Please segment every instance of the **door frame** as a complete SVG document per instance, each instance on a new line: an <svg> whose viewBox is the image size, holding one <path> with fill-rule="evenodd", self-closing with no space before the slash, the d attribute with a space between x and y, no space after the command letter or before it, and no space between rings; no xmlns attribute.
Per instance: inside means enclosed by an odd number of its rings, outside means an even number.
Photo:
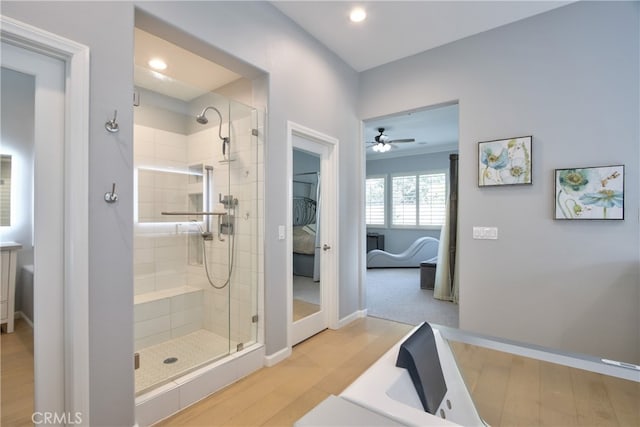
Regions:
<svg viewBox="0 0 640 427"><path fill-rule="evenodd" d="M64 344L64 384L53 384L50 388L64 389L64 408L42 408L59 411L59 415L81 413L82 425L89 425L89 325L88 222L88 161L90 62L89 47L0 14L0 37L2 41L26 50L62 60L65 64L64 123L64 194L58 195L63 201L64 240L61 244L63 251L63 306L53 308L62 313L63 330L60 334ZM48 390L36 390L42 392L46 394ZM49 387L48 383L41 386Z"/></svg>
<svg viewBox="0 0 640 427"><path fill-rule="evenodd" d="M338 190L339 186L338 161L338 139L293 122L287 120L287 231L286 235L287 261L286 273L287 281L287 345L289 349L296 343L293 331L293 252L292 229L293 216L292 211L293 181L293 149L298 148L294 140L294 135L320 145L327 150L326 158L321 158L321 187L324 194L333 194L333 197L323 197L322 204L323 219L330 218L321 223L322 240L331 246L330 250L324 251L321 266L322 299L323 309L318 315L322 318L317 320L332 329L337 329L339 325L338 311L339 297L339 278L338 274L339 256L338 233L339 229L338 212Z"/></svg>

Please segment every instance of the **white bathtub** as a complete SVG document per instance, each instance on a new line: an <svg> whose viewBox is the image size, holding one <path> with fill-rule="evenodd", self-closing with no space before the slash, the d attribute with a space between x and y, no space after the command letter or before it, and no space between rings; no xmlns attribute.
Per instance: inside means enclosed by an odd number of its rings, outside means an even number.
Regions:
<svg viewBox="0 0 640 427"><path fill-rule="evenodd" d="M480 417L463 380L447 341L443 339L437 328L433 327L434 336L441 365L447 387L447 391L435 415L425 412L411 379L407 370L395 366L400 346L418 328L418 326L385 354L342 393L341 397L402 424L409 426L436 426L448 425L481 426L486 425Z"/></svg>
<svg viewBox="0 0 640 427"><path fill-rule="evenodd" d="M25 319L33 328L33 307L34 287L33 289L34 281L34 264L24 265L21 270L20 283L20 310L22 318Z"/></svg>

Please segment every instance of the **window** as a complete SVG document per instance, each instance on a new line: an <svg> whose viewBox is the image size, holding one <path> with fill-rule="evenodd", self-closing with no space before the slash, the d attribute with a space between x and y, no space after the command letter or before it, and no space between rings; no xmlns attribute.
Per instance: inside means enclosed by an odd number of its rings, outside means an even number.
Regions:
<svg viewBox="0 0 640 427"><path fill-rule="evenodd" d="M385 208L386 180L384 176L382 177L372 177L366 179L366 197L365 208L366 224L369 226L385 226Z"/></svg>
<svg viewBox="0 0 640 427"><path fill-rule="evenodd" d="M444 224L445 216L446 188L446 173L420 173L418 174L392 176L392 216L391 225L402 227L417 227L440 226Z"/></svg>

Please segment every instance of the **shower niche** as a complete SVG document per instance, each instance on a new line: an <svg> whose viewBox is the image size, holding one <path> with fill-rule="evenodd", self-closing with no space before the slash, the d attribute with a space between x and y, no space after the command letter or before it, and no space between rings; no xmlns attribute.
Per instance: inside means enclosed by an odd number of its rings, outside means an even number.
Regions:
<svg viewBox="0 0 640 427"><path fill-rule="evenodd" d="M158 387L215 362L220 363L240 349L249 349L258 343L258 298L261 238L261 188L263 180L260 176L263 143L256 130L263 127L264 114L256 109L209 91L188 101L173 98L138 86L140 104L134 110L134 179L135 183L134 254L134 286L135 350L140 356L140 368L135 371L137 397L151 392ZM210 114L209 121L196 120L209 105L220 114Z"/></svg>

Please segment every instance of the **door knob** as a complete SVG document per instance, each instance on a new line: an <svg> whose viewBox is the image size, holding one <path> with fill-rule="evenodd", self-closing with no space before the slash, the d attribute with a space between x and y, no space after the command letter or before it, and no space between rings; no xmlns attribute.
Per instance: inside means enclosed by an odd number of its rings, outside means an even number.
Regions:
<svg viewBox="0 0 640 427"><path fill-rule="evenodd" d="M324 244L322 249L325 251L329 250L330 249L332 248L329 245L325 244Z"/></svg>

